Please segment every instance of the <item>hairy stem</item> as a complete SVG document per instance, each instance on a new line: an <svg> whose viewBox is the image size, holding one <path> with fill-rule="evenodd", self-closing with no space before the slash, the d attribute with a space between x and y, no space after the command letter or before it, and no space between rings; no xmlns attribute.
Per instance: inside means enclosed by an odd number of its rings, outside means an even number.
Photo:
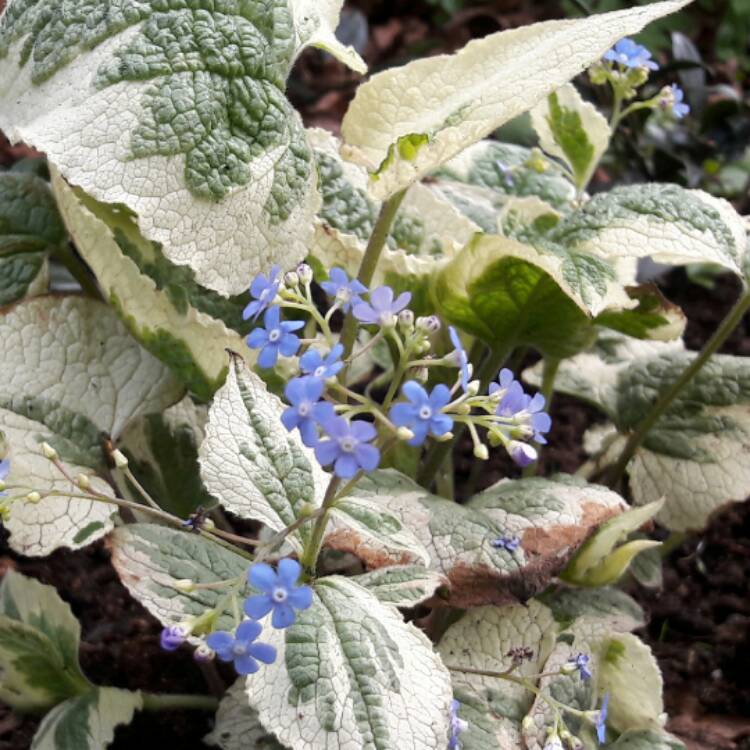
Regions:
<svg viewBox="0 0 750 750"><path fill-rule="evenodd" d="M684 371L659 397L649 413L629 438L618 460L607 473L607 484L614 488L619 484L629 463L651 429L669 408L682 391L709 360L712 355L718 351L740 322L750 307L750 290L746 290L698 355Z"/></svg>
<svg viewBox="0 0 750 750"><path fill-rule="evenodd" d="M330 515L330 511L337 498L337 491L341 481L337 476L333 476L326 491L320 514L317 518L310 538L300 558L300 562L309 577L314 578L316 573L317 562L322 546Z"/></svg>

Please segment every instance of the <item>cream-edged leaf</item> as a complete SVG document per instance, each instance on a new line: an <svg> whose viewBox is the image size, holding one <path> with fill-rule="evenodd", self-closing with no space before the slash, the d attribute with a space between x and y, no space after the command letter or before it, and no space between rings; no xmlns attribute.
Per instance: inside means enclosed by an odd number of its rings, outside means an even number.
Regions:
<svg viewBox="0 0 750 750"><path fill-rule="evenodd" d="M646 620L644 611L634 599L620 589L612 587L602 587L595 589L582 589L560 588L549 595L545 594L542 598L545 604L551 609L556 620L563 627L567 627L579 618L586 617L602 620L612 630L619 632L629 632L645 626Z"/></svg>
<svg viewBox="0 0 750 750"><path fill-rule="evenodd" d="M285 408L279 398L269 392L261 379L249 370L241 358L233 354L225 385L218 391L210 408L205 438L199 452L201 476L208 491L224 508L241 517L260 521L277 533L296 521L303 506L321 504L329 478L315 459L313 451L303 446L296 433L289 433L282 424L280 417ZM297 551L310 532L307 524L286 538Z"/></svg>
<svg viewBox="0 0 750 750"><path fill-rule="evenodd" d="M544 151L564 162L570 170L575 179L576 186L581 193L588 184L599 162L609 146L611 130L605 117L591 104L584 101L574 86L566 83L531 110L531 122L539 137L540 145Z"/></svg>
<svg viewBox="0 0 750 750"><path fill-rule="evenodd" d="M297 622L285 631L270 631L266 637L278 650L277 661L247 678L246 689L250 705L257 710L263 726L292 750L394 750L403 746L419 750L444 750L448 740L449 705L452 698L450 676L424 634L412 625L404 622L396 609L379 601L376 596L350 579L333 576L316 581L312 606L298 614Z"/></svg>
<svg viewBox="0 0 750 750"><path fill-rule="evenodd" d="M109 687L97 687L80 696L69 699L51 710L43 719L32 741L30 750L68 750L72 748L79 750L102 750L108 746L112 740L117 726L130 723L135 712L143 707L143 699L139 691L132 691Z"/></svg>
<svg viewBox="0 0 750 750"><path fill-rule="evenodd" d="M216 583L234 578L243 579L250 564L247 559L201 536L163 526L139 523L118 527L110 538L112 563L122 582L133 597L164 625L177 625L217 607L227 591L220 589L202 588L187 592L178 588L177 581L190 580L197 584ZM231 604L225 600L225 608L217 620L216 629L232 629L235 623ZM243 585L238 587L238 595L245 590Z"/></svg>
<svg viewBox="0 0 750 750"><path fill-rule="evenodd" d="M249 358L252 354L239 333L228 326L240 324L244 300L227 300L197 284L189 268L171 265L163 255L158 244L147 241L140 234L133 218L126 210L98 203L78 190L72 189L57 171L53 169L52 182L65 221L79 252L94 273L104 296L113 306L131 333L145 349L164 362L187 387L200 398L208 400L223 381L226 371L226 349L240 352Z"/></svg>
<svg viewBox="0 0 750 750"><path fill-rule="evenodd" d="M102 203L124 204L136 215L142 235L163 245L164 253L174 264L191 266L200 284L226 295L242 292L256 274L275 262L288 267L304 258L312 233L312 219L318 206L313 160L301 120L284 95L285 82L298 50L301 17L295 19L288 0L261 3L161 4L54 0L43 5L25 0L11 0L0 22L0 125L13 141L23 141L45 152L66 179Z"/></svg>
<svg viewBox="0 0 750 750"><path fill-rule="evenodd" d="M360 88L343 121L342 129L348 157L366 166L372 174L371 187L374 196L385 198L417 181L424 175L443 164L469 145L484 138L499 126L527 110L596 61L618 40L639 31L650 22L683 8L689 0L676 0L573 20L549 21L491 35L471 42L456 54L431 57L377 74Z"/></svg>
<svg viewBox="0 0 750 750"><path fill-rule="evenodd" d="M381 602L403 608L413 607L431 598L441 586L447 586L447 580L441 575L435 571L420 565L399 565L395 566L384 567L356 577L354 580L360 585L372 592Z"/></svg>

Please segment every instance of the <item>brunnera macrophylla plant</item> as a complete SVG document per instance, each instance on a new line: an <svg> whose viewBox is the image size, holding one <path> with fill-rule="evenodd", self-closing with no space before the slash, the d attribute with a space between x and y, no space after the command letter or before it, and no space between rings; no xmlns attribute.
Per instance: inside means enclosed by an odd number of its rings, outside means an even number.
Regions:
<svg viewBox="0 0 750 750"><path fill-rule="evenodd" d="M0 174L0 348L0 513L14 551L39 556L105 539L123 584L163 626L162 649L191 649L198 661L222 661L237 677L223 697L161 695L93 685L78 666L79 624L54 589L10 572L0 586L0 699L19 710L45 713L33 748L104 748L135 711L180 708L217 711L207 744L221 748L547 750L590 748L682 748L666 731L659 666L634 631L643 625L643 611L617 584L628 569L645 585L659 585L658 544L641 530L653 519L675 532L701 529L714 509L748 495L750 369L743 358L714 355L750 305L747 292L700 354L684 349L682 312L635 276L639 257L670 264L713 263L745 279L746 225L727 202L675 185L622 186L591 196L587 188L620 122L636 114L669 120L690 116L682 91L660 76L658 62L630 36L688 2L659 2L573 21L553 21L485 37L453 55L423 59L373 76L360 88L342 124L342 138L304 127L283 93L288 72L303 47L316 44L363 73L363 62L334 38L341 1L137 0L109 2L11 0L0 20L0 129L48 154L48 165L25 161ZM552 425L548 407L557 390L596 404L611 422L585 436L591 459L576 476L535 474ZM499 126L527 110L539 142L534 150L486 139ZM493 451L505 451L524 472L476 493L473 488ZM462 436L473 446L476 466L456 503L451 449ZM585 70L610 106L603 112L581 97L570 80ZM80 293L57 294L49 276L62 263L79 283ZM531 348L542 357L522 378L510 365ZM237 520L256 522L259 534L239 534Z"/></svg>

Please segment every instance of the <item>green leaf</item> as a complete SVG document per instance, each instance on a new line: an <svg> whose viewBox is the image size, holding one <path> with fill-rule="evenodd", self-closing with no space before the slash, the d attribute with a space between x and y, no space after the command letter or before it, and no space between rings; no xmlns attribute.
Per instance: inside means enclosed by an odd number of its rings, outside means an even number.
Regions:
<svg viewBox="0 0 750 750"><path fill-rule="evenodd" d="M532 124L539 137L541 147L549 154L562 160L572 172L579 192L585 190L600 160L608 148L611 135L611 130L605 117L591 104L583 100L575 87L567 84L551 94L531 111Z"/></svg>
<svg viewBox="0 0 750 750"><path fill-rule="evenodd" d="M620 632L628 632L645 626L646 620L644 611L634 599L619 589L611 587L604 587L595 589L575 589L561 588L549 594L545 593L541 599L552 611L556 621L566 628L577 619L583 617L592 617L603 621L613 630Z"/></svg>
<svg viewBox="0 0 750 750"><path fill-rule="evenodd" d="M239 356L233 356L225 385L218 391L210 409L206 435L199 452L202 479L209 492L224 508L241 517L261 521L277 533L295 522L304 506L320 506L329 479L314 458L312 450L304 447L298 437L285 429L280 419L284 406L278 398L269 392L261 379L249 370ZM297 551L310 532L308 524L286 538Z"/></svg>
<svg viewBox="0 0 750 750"><path fill-rule="evenodd" d="M447 580L437 572L420 565L399 565L381 568L354 578L357 583L372 592L381 602L403 608L413 607L430 599L439 588L447 585Z"/></svg>
<svg viewBox="0 0 750 750"><path fill-rule="evenodd" d="M454 55L443 55L419 60L377 74L359 88L342 124L347 157L367 167L372 174L371 189L376 198L385 198L415 182L500 126L529 109L596 60L619 39L637 32L653 20L677 11L687 4L687 0L643 5L615 13L594 15L584 19L551 21L490 35L471 42ZM402 154L398 146L404 136L416 136L427 140L416 153Z"/></svg>
<svg viewBox="0 0 750 750"><path fill-rule="evenodd" d="M615 742L609 746L613 750L686 750L685 745L676 738L660 732L637 730L622 733Z"/></svg>
<svg viewBox="0 0 750 750"><path fill-rule="evenodd" d="M228 300L196 283L193 272L187 267L174 265L165 258L159 245L143 239L131 214L122 207L113 207L98 203L80 191L69 186L57 171L53 170L53 187L66 223L80 253L96 276L103 293L132 334L146 350L164 362L187 387L200 398L209 400L226 375L226 348L253 356L239 333L230 327L241 328L241 314L247 299L235 298Z"/></svg>
<svg viewBox="0 0 750 750"><path fill-rule="evenodd" d="M109 745L113 738L117 726L130 723L135 712L142 707L141 693L107 687L97 687L81 696L67 700L49 712L42 721L32 741L31 750L101 750Z"/></svg>
<svg viewBox="0 0 750 750"><path fill-rule="evenodd" d="M0 126L14 141L22 140L44 152L65 178L101 203L126 205L138 218L139 229L146 238L162 244L165 256L175 264L191 266L199 283L224 295L242 293L252 278L275 261L286 268L303 259L311 236L311 222L318 206L312 155L301 120L284 95L285 83L301 44L316 43L337 11L335 3L310 15L311 2L276 0L260 3L122 3L117 0L54 0L43 7L33 0L15 0L0 21Z"/></svg>
<svg viewBox="0 0 750 750"><path fill-rule="evenodd" d="M210 507L213 501L200 479L198 459L198 448L203 439L207 413L206 407L196 406L188 397L161 414L153 414L142 417L130 426L120 440L119 447L127 456L131 470L141 484L163 509L185 519L200 506Z"/></svg>
<svg viewBox="0 0 750 750"><path fill-rule="evenodd" d="M284 746L280 744L273 734L265 730L259 720L257 711L249 706L245 690L245 678L240 678L230 688L222 699L216 714L214 728L204 739L205 744L227 750L284 750Z"/></svg>
<svg viewBox="0 0 750 750"><path fill-rule="evenodd" d="M0 307L8 305L25 297L43 293L48 289L47 252L24 252L19 254L0 255Z"/></svg>
<svg viewBox="0 0 750 750"><path fill-rule="evenodd" d="M175 625L199 616L216 607L227 590L202 588L187 592L178 589L177 582L187 580L200 584L243 578L249 566L247 559L201 536L161 526L140 523L116 528L111 537L112 563L122 581L133 597L164 625ZM216 620L216 629L232 630L235 624L230 603L225 603L225 609ZM244 585L238 589L238 596L245 590Z"/></svg>
<svg viewBox="0 0 750 750"><path fill-rule="evenodd" d="M0 419L10 451L11 511L6 526L11 534L11 547L25 555L45 555L62 546L78 548L103 536L112 526L113 506L100 502L65 497L56 493L76 493L70 482L42 453L41 444L44 440L56 449L67 471L72 476L102 469L105 464L101 435L117 439L129 423L141 415L159 411L180 399L183 389L157 360L139 347L108 307L87 297L36 297L2 311L3 335L0 350L5 376L0 383ZM109 484L93 476L91 488L107 496L113 496ZM51 493L38 503L25 502L24 497L30 492Z"/></svg>
<svg viewBox="0 0 750 750"><path fill-rule="evenodd" d="M394 608L383 604L371 593L350 579L334 576L315 582L312 607L299 613L296 623L285 631L268 631L267 638L279 651L275 662L247 679L247 695L253 708L257 709L262 725L294 750L328 750L353 747L369 750L380 748L408 747L417 750L434 750L447 744L451 688L449 675L424 634L412 625L405 623Z"/></svg>
<svg viewBox="0 0 750 750"><path fill-rule="evenodd" d="M59 596L53 587L44 585L9 569L0 584L0 672L2 676L0 699L19 710L42 710L53 706L59 702L87 690L90 686L79 666L78 657L80 626L68 606Z"/></svg>

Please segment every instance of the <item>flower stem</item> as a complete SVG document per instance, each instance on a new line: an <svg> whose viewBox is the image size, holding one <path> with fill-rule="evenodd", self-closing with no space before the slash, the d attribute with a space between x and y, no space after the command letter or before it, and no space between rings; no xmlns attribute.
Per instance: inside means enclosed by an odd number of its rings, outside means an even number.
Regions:
<svg viewBox="0 0 750 750"><path fill-rule="evenodd" d="M197 695L177 694L173 695L148 693L145 692L141 693L143 703L143 710L156 712L161 711L186 710L199 710L212 712L218 708L219 702L217 698L205 695Z"/></svg>
<svg viewBox="0 0 750 750"><path fill-rule="evenodd" d="M339 476L332 476L327 489L321 508L321 512L317 518L310 538L300 558L300 562L309 577L315 578L317 562L322 546L330 515L330 511L337 499L337 492L340 482Z"/></svg>
<svg viewBox="0 0 750 750"><path fill-rule="evenodd" d="M629 438L618 460L606 474L609 486L613 488L619 484L629 463L653 426L670 407L677 397L709 360L721 347L740 322L750 307L750 290L747 288L701 351L684 371L659 397L649 413Z"/></svg>

